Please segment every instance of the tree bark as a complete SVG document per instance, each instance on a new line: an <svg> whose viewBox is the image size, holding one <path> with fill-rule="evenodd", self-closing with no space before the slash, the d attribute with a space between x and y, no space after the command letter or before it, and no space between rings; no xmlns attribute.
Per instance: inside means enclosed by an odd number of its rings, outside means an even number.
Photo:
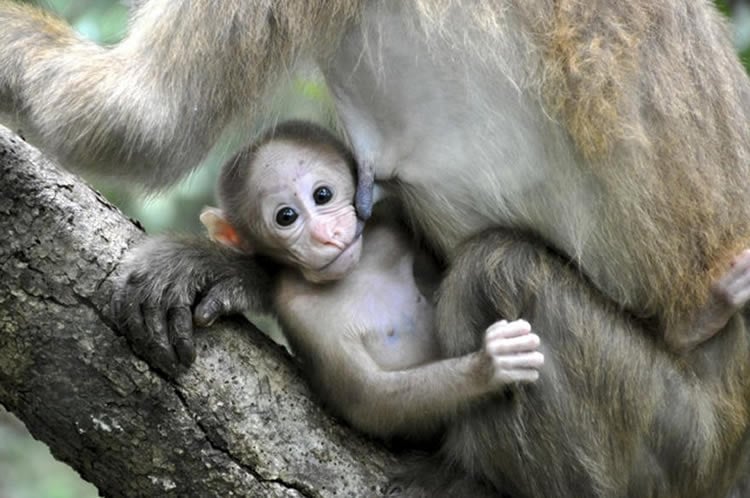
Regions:
<svg viewBox="0 0 750 498"><path fill-rule="evenodd" d="M246 323L225 322L198 336L198 358L194 366L175 380L166 379L134 355L109 318L109 301L116 267L129 246L143 237L143 231L78 178L58 168L20 138L0 126L0 403L23 420L33 435L49 445L54 455L74 467L106 496L250 496L275 497L374 496L384 493L388 485L387 469L395 467L397 458L378 445L336 422L317 406L288 354Z"/></svg>

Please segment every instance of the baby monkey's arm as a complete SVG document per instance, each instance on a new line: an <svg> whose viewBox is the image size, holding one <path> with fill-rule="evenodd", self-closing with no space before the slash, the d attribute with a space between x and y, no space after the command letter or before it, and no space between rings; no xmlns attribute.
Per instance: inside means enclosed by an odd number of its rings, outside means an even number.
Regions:
<svg viewBox="0 0 750 498"><path fill-rule="evenodd" d="M351 424L368 433L383 437L396 435L413 436L428 436L464 406L515 383L526 383L536 381L545 358L539 350L540 340L525 320L509 322L503 320L491 325L485 332L483 346L479 351L461 357L445 359L403 370L389 371L381 369L367 350L361 335L350 337L334 354L333 361L320 362L319 367L328 370L319 374L327 398Z"/></svg>

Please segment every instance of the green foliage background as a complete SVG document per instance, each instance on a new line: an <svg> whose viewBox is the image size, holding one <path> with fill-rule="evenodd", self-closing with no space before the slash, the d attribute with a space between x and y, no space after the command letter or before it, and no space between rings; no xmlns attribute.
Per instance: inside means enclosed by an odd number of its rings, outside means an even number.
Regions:
<svg viewBox="0 0 750 498"><path fill-rule="evenodd" d="M216 150L194 174L168 192L148 196L135 194L125 186L94 180L95 186L129 215L140 220L150 233L167 230L184 231L199 231L198 214L203 205L212 204L215 178L223 159L255 130L231 130ZM99 496L95 488L81 480L73 470L53 458L45 445L31 438L20 423L0 407L0 498L85 498ZM102 44L116 43L124 34L127 26L128 2L123 0L38 0L25 2L36 4L63 16L83 35ZM295 81L281 93L273 107L275 116L280 119L288 117L330 119L330 103L325 88L313 75ZM750 7L747 0L717 0L716 4L723 13L732 17L738 51L745 66L750 68Z"/></svg>

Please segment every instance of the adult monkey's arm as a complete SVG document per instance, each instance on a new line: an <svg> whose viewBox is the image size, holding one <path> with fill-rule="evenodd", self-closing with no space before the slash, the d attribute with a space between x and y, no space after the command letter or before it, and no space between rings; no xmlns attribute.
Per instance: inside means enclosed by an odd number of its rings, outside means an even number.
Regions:
<svg viewBox="0 0 750 498"><path fill-rule="evenodd" d="M170 0L151 0L143 3L135 14L128 34L120 44L106 48L80 38L67 24L39 10L8 0L0 0L0 116L21 130L23 134L69 166L133 180L152 190L172 183L198 165L227 124L233 120L250 118L261 108L265 90L300 57L322 57L332 48L360 9L359 0L248 2L243 0L174 2Z"/></svg>

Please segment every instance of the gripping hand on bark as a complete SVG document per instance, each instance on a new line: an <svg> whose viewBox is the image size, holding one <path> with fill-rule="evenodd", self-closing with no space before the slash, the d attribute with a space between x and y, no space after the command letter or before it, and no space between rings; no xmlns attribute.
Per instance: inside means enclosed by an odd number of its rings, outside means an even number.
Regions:
<svg viewBox="0 0 750 498"><path fill-rule="evenodd" d="M271 309L271 276L268 268L263 266L258 259L232 251L210 241L199 238L152 237L131 251L123 263L121 274L113 294L112 307L114 318L135 351L150 364L168 374L175 375L181 367L190 366L195 359L194 328L211 325L219 316L246 311L267 312Z"/></svg>

